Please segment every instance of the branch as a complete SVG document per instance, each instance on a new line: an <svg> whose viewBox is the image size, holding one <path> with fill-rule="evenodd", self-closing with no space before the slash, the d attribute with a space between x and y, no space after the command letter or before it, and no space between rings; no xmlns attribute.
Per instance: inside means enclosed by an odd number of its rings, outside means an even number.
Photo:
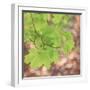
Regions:
<svg viewBox="0 0 90 90"><path fill-rule="evenodd" d="M31 13L32 25L33 23L34 30L36 33L36 34L40 36L36 29L34 22L34 20L32 14L33 13Z"/></svg>

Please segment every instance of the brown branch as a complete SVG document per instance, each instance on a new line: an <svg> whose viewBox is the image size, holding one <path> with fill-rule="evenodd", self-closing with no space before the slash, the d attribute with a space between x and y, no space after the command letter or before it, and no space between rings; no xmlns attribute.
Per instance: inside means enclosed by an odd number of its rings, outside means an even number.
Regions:
<svg viewBox="0 0 90 90"><path fill-rule="evenodd" d="M36 29L34 22L34 20L31 12L31 17L34 30L36 34L40 36Z"/></svg>

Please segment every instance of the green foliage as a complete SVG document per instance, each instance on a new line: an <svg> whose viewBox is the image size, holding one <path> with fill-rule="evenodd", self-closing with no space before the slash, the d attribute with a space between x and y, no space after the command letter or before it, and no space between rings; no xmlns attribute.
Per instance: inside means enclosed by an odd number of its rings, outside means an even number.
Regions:
<svg viewBox="0 0 90 90"><path fill-rule="evenodd" d="M74 49L74 43L72 35L70 32L66 32L62 35L64 36L63 39L63 50L65 54L69 53L72 49L73 47Z"/></svg>
<svg viewBox="0 0 90 90"><path fill-rule="evenodd" d="M43 64L47 67L49 68L51 63L54 62L55 62L59 59L60 53L61 52L65 53L63 54L68 54L74 47L74 43L73 38L71 32L65 31L65 29L69 28L69 22L70 22L72 17L71 15L61 14L53 14L53 17L50 18L51 22L52 23L48 23L47 21L48 19L48 15L50 14L42 13L35 13L25 12L24 15L24 42L33 42L33 43L35 46L35 48L31 48L29 51L29 54L25 55L25 58L24 63L28 64L31 63L30 65L34 68L40 67ZM58 51L59 49L59 53Z"/></svg>
<svg viewBox="0 0 90 90"><path fill-rule="evenodd" d="M59 54L53 49L48 47L49 48L43 49L31 49L29 54L25 56L25 63L27 64L31 62L30 66L31 64L31 68L32 66L34 68L39 67L44 64L47 68L49 68L52 61L53 62L57 62L55 61L59 59L58 58Z"/></svg>

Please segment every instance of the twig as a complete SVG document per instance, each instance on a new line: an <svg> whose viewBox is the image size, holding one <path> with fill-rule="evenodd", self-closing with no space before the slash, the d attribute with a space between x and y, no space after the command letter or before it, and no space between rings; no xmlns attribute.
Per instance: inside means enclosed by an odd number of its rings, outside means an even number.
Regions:
<svg viewBox="0 0 90 90"><path fill-rule="evenodd" d="M36 29L34 22L34 20L31 12L31 17L34 30L35 30L36 34L40 36Z"/></svg>

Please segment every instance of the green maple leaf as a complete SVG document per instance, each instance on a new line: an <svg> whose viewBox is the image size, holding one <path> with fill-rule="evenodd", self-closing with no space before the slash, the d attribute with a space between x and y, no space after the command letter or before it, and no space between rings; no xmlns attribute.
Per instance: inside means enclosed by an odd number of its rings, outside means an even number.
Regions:
<svg viewBox="0 0 90 90"><path fill-rule="evenodd" d="M51 62L56 62L58 59L59 54L53 49L51 48L48 48L44 49L31 49L29 54L25 56L25 60L23 61L27 64L30 63L32 64L30 64L32 68L37 68L43 65L44 64L48 69L50 66Z"/></svg>

